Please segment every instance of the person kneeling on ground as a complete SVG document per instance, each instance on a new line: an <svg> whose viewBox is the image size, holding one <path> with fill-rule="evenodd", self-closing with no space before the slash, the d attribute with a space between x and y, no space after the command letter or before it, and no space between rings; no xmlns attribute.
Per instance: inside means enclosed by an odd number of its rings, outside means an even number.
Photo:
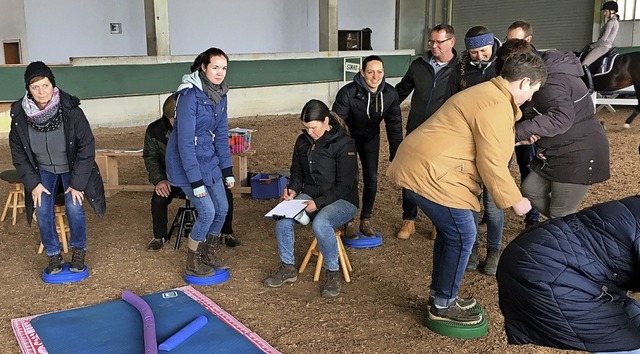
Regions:
<svg viewBox="0 0 640 354"><path fill-rule="evenodd" d="M334 297L339 295L341 288L338 257L338 245L334 230L352 219L357 211L359 199L358 194L358 172L356 148L354 141L349 135L344 121L319 100L310 100L303 108L300 116L304 129L297 139L294 148L289 182L282 195L284 200L298 199L307 200L305 209L312 221L312 230L318 242L318 246L324 257L324 266L326 270L326 280L322 292L323 297ZM288 218L276 221L276 235L281 263L264 282L267 287L279 287L288 282L295 282L297 278L294 255L294 227L296 220Z"/></svg>
<svg viewBox="0 0 640 354"><path fill-rule="evenodd" d="M500 308L505 318L505 330L510 344L533 344L567 350L575 350L595 352L640 353L640 302L628 297L627 291L640 291L640 194L617 201L607 202L584 209L575 214L553 219L521 234L506 247L499 263L497 275Z"/></svg>

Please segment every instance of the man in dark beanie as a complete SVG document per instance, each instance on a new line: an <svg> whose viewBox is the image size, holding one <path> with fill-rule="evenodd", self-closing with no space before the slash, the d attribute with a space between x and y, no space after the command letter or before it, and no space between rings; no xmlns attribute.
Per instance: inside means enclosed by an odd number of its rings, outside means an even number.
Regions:
<svg viewBox="0 0 640 354"><path fill-rule="evenodd" d="M27 221L31 224L35 210L42 243L49 259L46 272L51 277L63 270L60 242L55 225L54 203L60 186L64 192L65 213L69 223L72 254L69 271L89 275L85 260L87 232L85 212L82 204L86 199L99 217L104 215L106 207L103 183L95 159L95 141L88 121L79 106L80 100L56 87L53 73L47 65L38 61L28 65L24 73L26 93L23 98L13 103L11 109L12 120L9 140L13 163L25 188L25 205Z"/></svg>
<svg viewBox="0 0 640 354"><path fill-rule="evenodd" d="M56 86L54 75L50 68L44 63L40 61L36 61L30 63L27 67L24 74L25 84L25 88L29 91L29 86L31 82L34 78L44 78L44 77L48 78L53 87L57 87Z"/></svg>

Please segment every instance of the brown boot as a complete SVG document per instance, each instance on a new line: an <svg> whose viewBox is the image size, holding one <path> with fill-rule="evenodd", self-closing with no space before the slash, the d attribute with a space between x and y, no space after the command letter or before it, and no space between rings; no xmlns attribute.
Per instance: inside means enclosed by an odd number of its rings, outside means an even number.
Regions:
<svg viewBox="0 0 640 354"><path fill-rule="evenodd" d="M413 220L403 220L403 222L402 226L400 230L396 235L397 238L403 239L407 239L412 235L415 233L415 221Z"/></svg>
<svg viewBox="0 0 640 354"><path fill-rule="evenodd" d="M221 244L221 235L208 234L206 239L202 246L202 259L203 263L215 269L229 269L230 267L224 261L220 259L215 255L215 251L219 244Z"/></svg>
<svg viewBox="0 0 640 354"><path fill-rule="evenodd" d="M364 218L360 220L360 222L359 229L362 234L366 236L374 236L376 232L374 232L369 218Z"/></svg>
<svg viewBox="0 0 640 354"><path fill-rule="evenodd" d="M357 238L357 233L358 231L356 227L355 222L352 220L350 221L344 225L344 236L345 238L352 239Z"/></svg>
<svg viewBox="0 0 640 354"><path fill-rule="evenodd" d="M195 276L200 277L209 277L215 273L215 269L203 263L201 258L202 252L203 243L199 242L189 239L189 245L186 268L185 271L187 275ZM196 249L197 250L193 250L194 243L197 244Z"/></svg>

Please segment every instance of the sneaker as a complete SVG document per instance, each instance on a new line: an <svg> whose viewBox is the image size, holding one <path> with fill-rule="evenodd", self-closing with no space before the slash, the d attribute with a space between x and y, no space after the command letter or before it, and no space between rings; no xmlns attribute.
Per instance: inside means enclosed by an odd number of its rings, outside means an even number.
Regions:
<svg viewBox="0 0 640 354"><path fill-rule="evenodd" d="M454 301L457 305L459 307L463 310L467 310L471 309L476 306L477 302L476 301L473 297L465 298L461 298L457 297L455 301ZM434 306L435 298L430 296L428 301L427 308L429 309Z"/></svg>
<svg viewBox="0 0 640 354"><path fill-rule="evenodd" d="M465 271L469 272L474 271L477 269L479 262L478 248L477 246L473 246L472 251L469 257L468 263L466 268Z"/></svg>
<svg viewBox="0 0 640 354"><path fill-rule="evenodd" d="M85 260L86 250L78 248L72 248L72 259L70 263L70 271L78 273L84 271L86 266L85 265Z"/></svg>
<svg viewBox="0 0 640 354"><path fill-rule="evenodd" d="M429 319L431 320L452 322L467 325L474 325L480 323L482 320L482 314L473 314L467 310L462 309L455 300L450 306L446 308L440 309L435 306L431 306L429 310Z"/></svg>
<svg viewBox="0 0 640 354"><path fill-rule="evenodd" d="M241 241L234 236L234 233L230 233L232 234L222 234L221 236L226 246L232 248L241 245Z"/></svg>
<svg viewBox="0 0 640 354"><path fill-rule="evenodd" d="M340 276L341 276L339 271L332 271L326 270L326 280L321 293L323 297L335 297L339 295L341 290L341 283Z"/></svg>
<svg viewBox="0 0 640 354"><path fill-rule="evenodd" d="M496 249L488 249L484 267L483 272L484 274L494 276L492 275L496 275L498 263L499 261L500 251Z"/></svg>
<svg viewBox="0 0 640 354"><path fill-rule="evenodd" d="M263 282L265 286L274 288L282 286L285 283L289 282L294 283L297 279L297 271L295 266L287 264L281 263L264 282Z"/></svg>
<svg viewBox="0 0 640 354"><path fill-rule="evenodd" d="M162 248L164 243L165 243L165 239L163 238L154 238L148 243L147 247L147 251L158 251Z"/></svg>
<svg viewBox="0 0 640 354"><path fill-rule="evenodd" d="M397 238L402 239L409 239L409 237L415 233L415 221L413 220L403 220L403 222L402 226L400 230L396 235Z"/></svg>
<svg viewBox="0 0 640 354"><path fill-rule="evenodd" d="M55 254L57 255L48 256L48 264L47 271L49 275L53 275L58 273L62 271L62 263L63 259L61 255L62 254Z"/></svg>

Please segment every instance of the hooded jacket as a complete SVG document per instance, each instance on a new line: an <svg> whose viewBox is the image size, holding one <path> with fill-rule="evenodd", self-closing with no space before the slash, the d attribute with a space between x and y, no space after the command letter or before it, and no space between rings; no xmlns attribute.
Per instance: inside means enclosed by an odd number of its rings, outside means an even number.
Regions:
<svg viewBox="0 0 640 354"><path fill-rule="evenodd" d="M595 117L592 100L586 86L581 78L583 72L579 59L571 52L566 53L553 50L544 52L543 57L548 73L547 81L532 97L533 110L522 120L516 124L516 141L528 140L533 134L542 137L536 142L538 158L534 159L530 164L531 169L550 181L588 185L604 181L610 178L609 145L604 129Z"/></svg>
<svg viewBox="0 0 640 354"><path fill-rule="evenodd" d="M499 76L486 82L465 90L446 101L436 113L404 139L393 162L389 166L387 173L397 184L441 205L452 208L480 211L480 204L477 197L482 191L481 184L484 183L499 208L511 207L521 200L522 196L507 166L513 152L514 124L521 117L521 113L508 88L506 80Z"/></svg>
<svg viewBox="0 0 640 354"><path fill-rule="evenodd" d="M399 95L400 102L403 102L413 90L413 95L411 101L411 106L406 127L406 134L409 134L430 117L442 106L446 98L450 76L454 73L457 60L457 53L454 48L453 53L454 57L449 61L447 65L440 69L437 74L429 63L433 55L429 52L412 61L407 71L399 83L395 87Z"/></svg>
<svg viewBox="0 0 640 354"><path fill-rule="evenodd" d="M357 143L365 143L372 139L379 139L380 131L380 123L384 120L389 144L390 160L392 160L402 140L402 120L399 97L397 92L393 86L388 85L383 78L375 94L370 91L361 74L357 72L352 82L341 88L338 92L332 110L346 121L352 137Z"/></svg>
<svg viewBox="0 0 640 354"><path fill-rule="evenodd" d="M629 351L640 348L640 302L627 297L626 291L640 291L640 196L634 196L593 206L571 215L554 219L520 235L506 247L500 259L497 271L499 306L505 318L505 328L509 344L533 344L563 349L597 352Z"/></svg>
<svg viewBox="0 0 640 354"><path fill-rule="evenodd" d="M183 76L183 83L179 86L176 99L177 104L173 130L169 138L166 154L167 174L170 184L182 187L190 186L194 189L204 185L210 186L221 181L224 172L225 177L231 175L232 159L228 142L228 128L227 95L223 95L221 101L216 105L205 93L202 89L202 84L197 71L191 74Z"/></svg>
<svg viewBox="0 0 640 354"><path fill-rule="evenodd" d="M84 192L86 200L99 217L105 216L106 208L106 202L103 183L98 166L95 162L95 141L88 120L79 106L81 102L78 98L60 90L60 106L62 111L64 135L66 143L66 155L70 172L70 187L76 190ZM13 163L25 188L25 208L27 220L30 226L33 218L34 205L31 192L41 182L38 163L31 148L26 114L21 104L22 98L11 105L11 130L9 134L9 140Z"/></svg>
<svg viewBox="0 0 640 354"><path fill-rule="evenodd" d="M148 125L145 134L143 154L143 158L148 175L148 179L153 185L157 185L160 181L167 180L166 167L166 148L170 134L173 128L168 118L165 115Z"/></svg>
<svg viewBox="0 0 640 354"><path fill-rule="evenodd" d="M324 133L316 142L304 130L298 137L294 147L288 188L295 190L297 195L301 192L312 197L318 210L340 199L346 200L355 206L359 207L358 186L358 174L357 155L354 141L336 121L332 119L332 129Z"/></svg>

